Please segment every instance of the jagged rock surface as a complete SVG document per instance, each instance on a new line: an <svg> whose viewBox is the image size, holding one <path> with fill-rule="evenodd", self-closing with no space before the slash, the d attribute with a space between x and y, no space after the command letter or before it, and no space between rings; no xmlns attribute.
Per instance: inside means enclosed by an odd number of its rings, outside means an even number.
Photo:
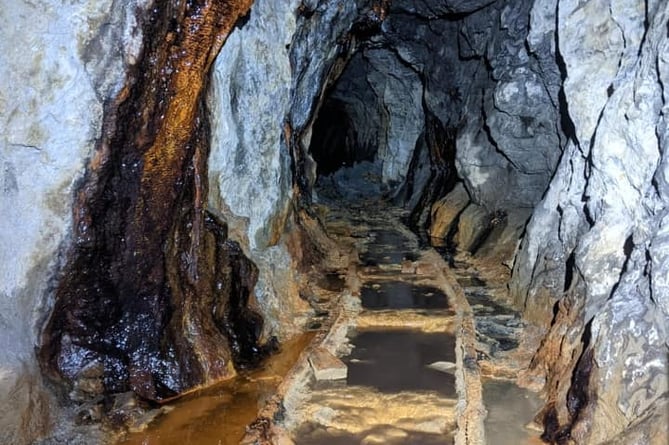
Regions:
<svg viewBox="0 0 669 445"><path fill-rule="evenodd" d="M0 184L0 234L0 370L0 443L28 444L49 427L50 417L57 415L43 390L34 352L41 323L51 303L45 299L53 272L59 261L60 249L67 241L72 219L73 189L101 131L103 102L120 89L126 67L136 61L141 44L141 26L132 10L143 11L146 1L130 1L124 8L116 7L112 0L67 3L47 1L35 6L32 2L4 2L0 19L3 38L0 42L0 74L4 80L0 88Z"/></svg>
<svg viewBox="0 0 669 445"><path fill-rule="evenodd" d="M304 322L305 303L299 297L296 252L289 247L289 241L283 235L290 223L296 184L308 189L315 179L315 165L307 150L311 137L314 111L327 83L334 80L341 70L341 63L350 56L347 34L352 23L358 18L360 5L355 2L343 2L340 8L333 8L328 1L292 1L256 0L246 22L234 32L222 50L216 62L210 99L212 115L212 149L209 176L212 187L209 201L211 208L225 215L230 227L231 236L239 241L260 270L256 294L263 312L268 320L267 331L282 336L295 332Z"/></svg>
<svg viewBox="0 0 669 445"><path fill-rule="evenodd" d="M236 368L256 363L265 350L258 342L263 320L253 309L253 290L258 270L227 237L226 225L206 210L209 136L204 100L211 65L238 18L249 10L250 0L194 5L183 2L156 4L146 18L144 48L119 94L105 104L104 133L98 142L74 204L74 240L56 286L54 306L44 326L38 354L44 374L78 400L77 388L88 387L91 400L112 393L131 391L146 400L160 401L199 385L234 376ZM90 370L95 368L100 384L90 385Z"/></svg>
<svg viewBox="0 0 669 445"><path fill-rule="evenodd" d="M577 443L600 443L645 434L644 443L666 443L668 302L669 290L666 279L667 253L667 153L666 88L669 72L666 59L668 7L664 2L634 2L600 1L584 3L568 1L536 1L532 15L532 28L546 30L545 36L557 32L558 58L563 60L565 109L570 139L550 188L533 215L515 265L512 289L527 317L547 323L554 319L552 328L537 357L538 367L550 368L560 353L559 343L569 344L580 360L563 370L549 372L549 406L544 410L549 423L544 437L555 442L569 434ZM558 298L562 300L555 319L551 309ZM573 306L581 308L576 316L565 316ZM652 425L665 424L664 429Z"/></svg>

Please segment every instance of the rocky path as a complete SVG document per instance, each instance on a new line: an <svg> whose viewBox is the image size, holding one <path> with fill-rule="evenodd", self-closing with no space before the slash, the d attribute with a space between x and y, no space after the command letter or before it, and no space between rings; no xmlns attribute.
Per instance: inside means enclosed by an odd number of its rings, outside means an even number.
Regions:
<svg viewBox="0 0 669 445"><path fill-rule="evenodd" d="M518 345L523 326L517 314L493 297L502 290L501 285L489 286L476 268L460 257L453 268L434 249L421 247L415 235L402 224L402 210L371 205L342 208L322 207L323 219L330 235L341 242L355 245L357 259L350 266L332 326L313 347L305 352L302 365L284 382L281 401L264 414L268 418L279 419L266 435L272 443L294 443L298 445L377 444L444 444L473 445L486 443L486 433L498 445L536 443L524 425L530 422L539 406L533 395L509 381L489 379L491 375L512 373L518 363L510 363L509 355Z"/></svg>
<svg viewBox="0 0 669 445"><path fill-rule="evenodd" d="M360 262L356 265L360 286L353 296L359 298L359 311L342 349L351 351L342 358L347 374L346 379L332 380L326 375L309 385L307 398L293 415L297 420L295 442L302 445L368 443L402 443L441 444L450 442L456 429L456 344L455 329L457 325L455 307L439 284L435 266L420 258L421 252L414 236L399 223L399 212L386 209L385 213L355 211L329 214L327 220L328 229L339 237L348 235L356 240Z"/></svg>

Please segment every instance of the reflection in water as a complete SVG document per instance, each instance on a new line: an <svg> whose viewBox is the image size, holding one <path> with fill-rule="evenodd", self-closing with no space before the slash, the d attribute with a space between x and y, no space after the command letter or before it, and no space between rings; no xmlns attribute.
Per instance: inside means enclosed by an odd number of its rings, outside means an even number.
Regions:
<svg viewBox="0 0 669 445"><path fill-rule="evenodd" d="M174 409L149 426L145 432L131 434L119 442L120 445L238 445L245 432L245 427L255 419L259 409L269 397L273 395L282 378L290 369L313 337L313 333L308 332L284 343L280 352L269 358L262 368L239 376L235 379L195 391L172 404Z"/></svg>
<svg viewBox="0 0 669 445"><path fill-rule="evenodd" d="M377 266L380 264L399 264L404 260L416 261L418 257L415 251L416 247L405 235L400 232L392 230L378 230L369 232L369 236L373 237L374 241L367 245L367 251L360 254L360 258L363 265L370 266Z"/></svg>
<svg viewBox="0 0 669 445"><path fill-rule="evenodd" d="M537 445L542 443L539 437L539 433L533 433L524 427L531 422L536 414L542 408L542 402L536 394L526 389L519 387L512 382L499 380L490 380L483 383L483 393L484 403L488 412L485 422L486 434L489 440L493 438L496 445Z"/></svg>
<svg viewBox="0 0 669 445"><path fill-rule="evenodd" d="M366 431L361 434L357 434L341 431L326 431L321 427L307 424L298 432L298 439L294 442L298 445L349 445L373 443L381 443L387 445L444 445L453 443L453 437L448 433L438 434L434 434L412 431L405 431L397 429L388 434L387 429L379 428L379 431Z"/></svg>
<svg viewBox="0 0 669 445"><path fill-rule="evenodd" d="M364 309L406 309L410 308L431 309L441 309L448 308L449 304L447 296L439 289L434 287L421 285L400 281L382 281L378 282L368 282L363 285L361 291L361 302Z"/></svg>
<svg viewBox="0 0 669 445"><path fill-rule="evenodd" d="M430 364L441 361L455 362L455 337L448 334L430 334L417 331L369 330L360 333L351 340L354 347L352 354L345 359L349 367L347 383L351 385L360 385L373 387L382 392L419 391L434 391L446 397L456 398L455 379L452 374L445 373L429 368Z"/></svg>

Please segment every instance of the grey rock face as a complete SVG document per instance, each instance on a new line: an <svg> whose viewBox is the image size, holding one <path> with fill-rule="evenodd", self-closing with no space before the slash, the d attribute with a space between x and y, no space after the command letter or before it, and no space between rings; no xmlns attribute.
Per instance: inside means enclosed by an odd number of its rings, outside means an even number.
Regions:
<svg viewBox="0 0 669 445"><path fill-rule="evenodd" d="M583 357L578 369L592 369L586 374L590 390L598 395L579 406L581 420L566 419L573 438L579 443L600 443L614 438L638 419L656 417L657 422L667 422L650 407L667 405L667 317L666 255L658 253L666 250L667 159L666 82L668 74L666 62L668 6L660 2L593 2L559 1L557 7L559 53L565 67L564 91L568 113L574 132L546 196L535 210L517 259L512 286L518 300L525 303L526 312L537 318L551 319L546 312L551 305L545 290L550 285L554 299L562 286L578 281L586 285L579 297L584 303L583 322L591 337L584 347L593 354L591 364ZM551 16L537 12L532 16L538 30L550 27L545 20ZM648 443L659 443L667 437L666 430L647 437Z"/></svg>
<svg viewBox="0 0 669 445"><path fill-rule="evenodd" d="M116 93L121 84L126 67L136 60L141 42L141 28L133 13L145 7L145 1L132 1L121 8L112 1L90 1L66 4L48 1L35 5L31 2L18 1L3 4L0 21L3 37L0 42L0 75L4 80L0 88L0 214L0 315L0 442L18 444L31 442L48 427L48 399L43 392L34 354L38 331L49 304L44 298L48 291L47 282L57 264L59 250L67 244L66 235L70 228L73 185L82 174L86 161L101 130L102 104Z"/></svg>
<svg viewBox="0 0 669 445"><path fill-rule="evenodd" d="M348 55L345 45L338 43L358 16L358 5L354 2L343 2L340 8L332 7L328 1L303 2L295 1L257 0L252 7L248 22L231 34L216 61L210 100L212 120L212 148L209 161L210 207L223 214L230 225L231 236L244 245L250 258L259 266L260 274L255 293L267 319L266 328L274 333L285 335L297 329L301 322L300 313L305 310L297 294L295 266L285 244L280 241L292 203L293 175L286 131L301 132L311 125L317 103L335 61ZM308 168L305 173L315 179L315 172ZM304 146L310 145L308 131Z"/></svg>
<svg viewBox="0 0 669 445"><path fill-rule="evenodd" d="M211 95L212 139L209 173L214 208L225 206L235 216L248 220L248 244L251 249L264 249L273 243L271 231L274 225L281 226L290 197L290 155L285 148L283 121L291 103L291 85L292 76L288 48L296 28L295 13L298 2L277 2L262 0L253 5L248 22L241 28L233 32L220 52L215 64Z"/></svg>
<svg viewBox="0 0 669 445"><path fill-rule="evenodd" d="M560 132L556 124L559 120L555 98L559 85L558 66L545 55L538 60L525 44L528 33L531 2L498 2L494 6L473 14L464 20L460 28L461 39L466 43L464 55L483 58L490 70L480 70L475 81L480 86L466 101L467 120L459 136L456 162L458 170L474 200L489 209L531 207L538 201L546 187L560 155ZM533 37L534 46L543 50L549 47L550 34L537 31ZM498 31L491 23L499 26Z"/></svg>

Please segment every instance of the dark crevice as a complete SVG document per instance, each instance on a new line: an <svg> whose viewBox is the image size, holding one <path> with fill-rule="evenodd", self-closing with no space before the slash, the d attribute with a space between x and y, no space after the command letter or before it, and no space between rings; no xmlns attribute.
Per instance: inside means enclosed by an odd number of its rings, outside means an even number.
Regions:
<svg viewBox="0 0 669 445"><path fill-rule="evenodd" d="M573 141L576 144L578 144L578 140L576 136L576 128L569 114L567 101L563 84L567 77L567 71L566 64L561 54L558 35L559 31L557 31L554 38L555 44L555 61L560 73L562 86L560 88L558 94L558 113L560 117L560 124L562 132L568 139ZM560 30L558 20L559 15L556 10L555 19L555 29Z"/></svg>
<svg viewBox="0 0 669 445"><path fill-rule="evenodd" d="M431 207L439 199L453 190L458 179L455 163L457 130L453 128L445 128L436 116L431 113L424 106L425 118L425 141L429 156L429 175L422 189L414 190L414 186L416 169L414 165L417 160L417 151L415 149L405 182L408 193L405 197L409 198L415 193L419 197L414 207L410 209L409 226L420 235L422 239L426 238L425 234L430 222Z"/></svg>
<svg viewBox="0 0 669 445"><path fill-rule="evenodd" d="M544 431L540 438L545 442L556 445L567 445L572 443L572 430L581 418L583 412L591 400L590 380L594 364L594 352L590 347L591 339L592 319L585 326L580 342L582 346L582 351L572 373L570 385L566 397L566 404L568 419L566 424L561 424L555 402L545 408L543 417Z"/></svg>
<svg viewBox="0 0 669 445"><path fill-rule="evenodd" d="M622 267L620 273L616 282L613 286L609 295L608 299L610 299L614 296L622 281L624 275L627 271L632 252L633 252L635 245L633 241L633 235L629 235L626 239L623 246L623 251L624 259Z"/></svg>
<svg viewBox="0 0 669 445"><path fill-rule="evenodd" d="M575 251L572 251L567 259L565 266L565 277L564 281L563 292L567 292L571 287L573 282L575 265Z"/></svg>
<svg viewBox="0 0 669 445"><path fill-rule="evenodd" d="M594 363L593 356L593 350L590 346L591 338L592 319L585 325L583 335L581 341L583 345L583 351L575 367L572 377L571 385L567 394L567 407L570 417L572 426L579 420L579 416L590 400L590 375L592 371Z"/></svg>

